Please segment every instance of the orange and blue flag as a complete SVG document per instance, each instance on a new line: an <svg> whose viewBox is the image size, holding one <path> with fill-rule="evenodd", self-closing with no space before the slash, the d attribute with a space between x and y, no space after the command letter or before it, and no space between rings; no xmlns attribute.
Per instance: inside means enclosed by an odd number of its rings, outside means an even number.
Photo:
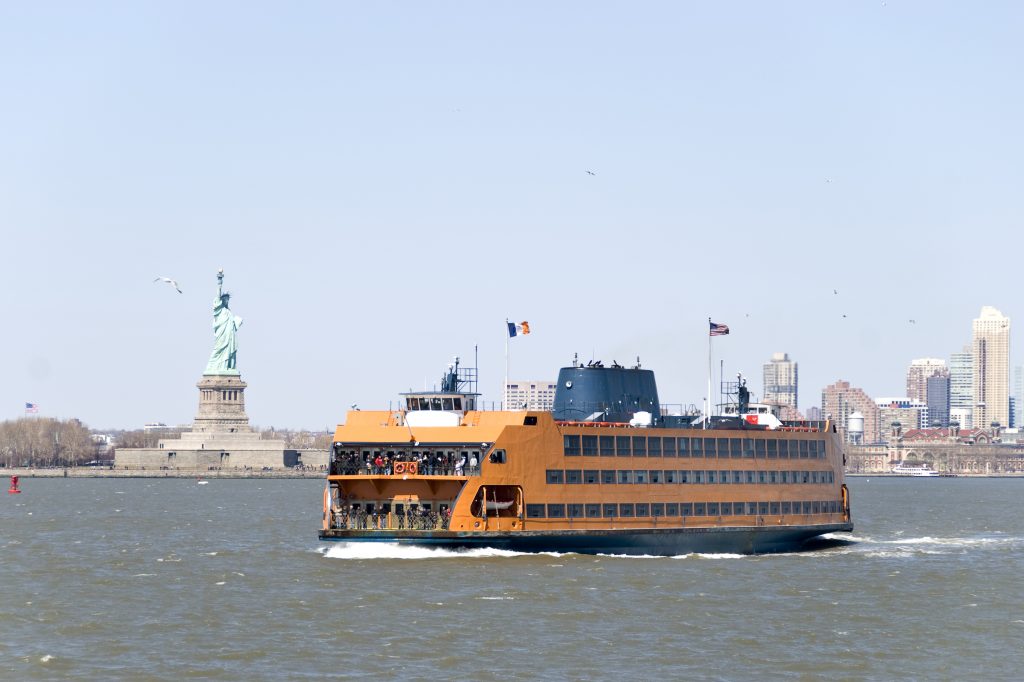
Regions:
<svg viewBox="0 0 1024 682"><path fill-rule="evenodd" d="M508 332L510 338L521 334L526 335L530 333L529 323L526 320L519 323L507 322Z"/></svg>

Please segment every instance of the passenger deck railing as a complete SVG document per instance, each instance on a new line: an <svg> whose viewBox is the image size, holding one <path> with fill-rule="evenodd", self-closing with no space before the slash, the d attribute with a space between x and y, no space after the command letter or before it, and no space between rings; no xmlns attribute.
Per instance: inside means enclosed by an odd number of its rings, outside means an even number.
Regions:
<svg viewBox="0 0 1024 682"><path fill-rule="evenodd" d="M424 476L447 476L458 477L478 475L480 471L479 465L475 467L467 466L461 467L454 464L444 464L412 462L392 462L380 465L376 465L371 462L364 463L352 462L331 462L329 475L391 476L417 475Z"/></svg>
<svg viewBox="0 0 1024 682"><path fill-rule="evenodd" d="M437 512L409 511L405 513L355 511L343 510L333 512L331 528L343 530L419 530L427 531L440 530L448 530L450 514L443 512Z"/></svg>

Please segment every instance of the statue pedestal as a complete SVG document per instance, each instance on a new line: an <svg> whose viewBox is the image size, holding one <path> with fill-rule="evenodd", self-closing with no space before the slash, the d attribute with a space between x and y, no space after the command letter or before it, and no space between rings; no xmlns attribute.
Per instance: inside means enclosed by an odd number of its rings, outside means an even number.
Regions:
<svg viewBox="0 0 1024 682"><path fill-rule="evenodd" d="M199 409L193 424L193 433L215 432L220 433L246 433L251 431L247 415L245 411L244 392L247 385L237 374L204 374L197 385L200 394Z"/></svg>
<svg viewBox="0 0 1024 682"><path fill-rule="evenodd" d="M180 434L177 439L164 439L159 441L155 459L169 469L196 469L203 470L280 468L284 466L293 466L297 458L293 453L290 464L283 440L263 440L261 434L252 429L245 411L244 392L247 385L236 372L217 374L204 374L197 384L200 396L199 408L191 430Z"/></svg>

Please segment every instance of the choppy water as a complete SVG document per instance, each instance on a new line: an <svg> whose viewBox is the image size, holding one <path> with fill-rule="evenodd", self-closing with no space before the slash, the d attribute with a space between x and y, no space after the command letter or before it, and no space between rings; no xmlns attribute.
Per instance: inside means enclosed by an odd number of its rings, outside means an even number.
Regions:
<svg viewBox="0 0 1024 682"><path fill-rule="evenodd" d="M212 481L203 487L190 480L22 479L24 494L0 498L0 678L97 680L394 678L549 679L872 679L1021 679L1024 630L1024 479L853 479L854 543L816 552L767 556L691 555L672 558L635 558L480 551L465 553L359 545L326 547L317 540L323 484L312 480Z"/></svg>

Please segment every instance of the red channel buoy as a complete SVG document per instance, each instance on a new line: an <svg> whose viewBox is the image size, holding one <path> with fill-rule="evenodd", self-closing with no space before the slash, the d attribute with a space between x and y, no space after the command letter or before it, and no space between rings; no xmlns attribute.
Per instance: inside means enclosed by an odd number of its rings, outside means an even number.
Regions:
<svg viewBox="0 0 1024 682"><path fill-rule="evenodd" d="M18 487L19 476L13 475L11 478L11 486L7 492L10 494L18 494L22 492Z"/></svg>

